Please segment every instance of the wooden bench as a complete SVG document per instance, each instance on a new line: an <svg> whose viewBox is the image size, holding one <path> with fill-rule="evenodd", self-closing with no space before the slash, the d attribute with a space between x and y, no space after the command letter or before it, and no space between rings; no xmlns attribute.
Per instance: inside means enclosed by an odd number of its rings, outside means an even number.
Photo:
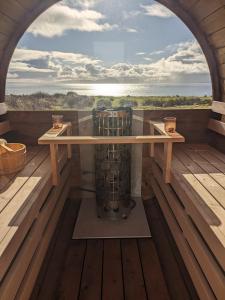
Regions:
<svg viewBox="0 0 225 300"><path fill-rule="evenodd" d="M69 191L70 183L69 179L71 168L71 163L67 158L67 150L60 146L58 159L59 171L62 179L58 187L53 187L52 183L51 166L51 161L48 148L44 146L28 147L26 167L18 173L13 175L0 177L0 299L7 300L16 298L17 292L23 283L28 281L31 291L39 271L52 236Z"/></svg>
<svg viewBox="0 0 225 300"><path fill-rule="evenodd" d="M216 101L213 101L212 110L214 112L221 115L221 119L220 121L218 120L210 119L209 121L208 128L213 131L224 136L225 136L225 103Z"/></svg>
<svg viewBox="0 0 225 300"><path fill-rule="evenodd" d="M163 179L163 159L164 155L162 147L157 145L154 152L155 156L151 161L152 172L151 183L155 194L170 228L188 270L198 293L200 299L224 299L225 295L225 155L214 148L206 144L180 144L174 146L172 163L171 168L171 184L166 184ZM225 126L222 117L221 121L211 119L209 122L209 129L214 130L218 133L225 135ZM217 111L221 114L225 113L225 104L215 104L213 108L214 112L217 105Z"/></svg>

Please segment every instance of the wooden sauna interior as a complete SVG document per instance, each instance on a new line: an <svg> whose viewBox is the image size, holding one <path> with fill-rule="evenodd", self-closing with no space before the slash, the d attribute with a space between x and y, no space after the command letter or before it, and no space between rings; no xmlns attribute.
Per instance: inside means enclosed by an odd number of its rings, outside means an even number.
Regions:
<svg viewBox="0 0 225 300"><path fill-rule="evenodd" d="M52 111L42 112L3 112L0 116L0 136L10 141L25 143L28 147L26 167L17 174L0 177L0 300L22 299L80 299L103 300L188 299L225 299L225 99L225 0L160 0L159 2L171 9L191 30L202 47L210 69L213 91L213 105L210 109L180 110L144 111L144 135L149 135L148 121L174 115L177 117L177 131L185 137L185 143L174 145L172 159L170 183L165 183L163 176L163 148L156 144L154 158L150 158L148 145L144 145L142 173L142 189L144 205L152 235L151 239L72 240L71 237L81 201L79 146L73 146L73 156L70 161L63 146L59 154L59 169L61 180L57 186L53 186L49 151L49 147L36 144L39 138L51 127ZM3 108L7 72L10 59L21 36L36 17L57 1L53 0L0 0L0 101ZM72 123L73 136L78 134L78 115L76 111L63 111L65 120Z"/></svg>

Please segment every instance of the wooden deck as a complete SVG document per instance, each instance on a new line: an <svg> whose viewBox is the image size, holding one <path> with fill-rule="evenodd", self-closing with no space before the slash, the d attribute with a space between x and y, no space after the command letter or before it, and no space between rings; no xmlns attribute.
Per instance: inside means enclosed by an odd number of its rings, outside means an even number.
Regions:
<svg viewBox="0 0 225 300"><path fill-rule="evenodd" d="M225 155L206 144L194 145L196 144L187 144L183 145L175 145L174 150L171 173L171 185L164 184L161 170L162 168L163 150L157 147L155 160L152 161L152 166L154 178L150 178L155 193L179 248L183 258L198 292L202 299L224 299L225 291L225 238L224 234L225 224Z"/></svg>
<svg viewBox="0 0 225 300"><path fill-rule="evenodd" d="M148 201L145 205L153 235L153 239L148 239L76 240L71 239L75 221L75 217L78 211L79 202L76 200L68 200L50 247L32 295L31 299L53 299L112 300L118 300L127 299L132 300L159 299L198 299L194 290L191 282L169 232L156 201Z"/></svg>

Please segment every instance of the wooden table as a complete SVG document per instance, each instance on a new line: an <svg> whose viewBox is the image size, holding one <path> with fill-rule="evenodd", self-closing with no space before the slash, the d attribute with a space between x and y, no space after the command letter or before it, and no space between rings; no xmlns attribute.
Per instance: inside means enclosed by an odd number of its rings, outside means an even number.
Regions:
<svg viewBox="0 0 225 300"><path fill-rule="evenodd" d="M176 132L172 134L166 133L164 129L164 123L161 121L150 121L150 135L144 136L71 136L71 123L65 123L61 129L51 129L38 139L38 143L50 145L51 163L52 167L53 185L58 185L60 180L60 176L58 170L58 145L67 145L68 149L68 158L70 159L72 155L71 145L82 145L87 144L91 145L102 144L150 144L150 156L154 158L154 143L163 143L165 156L164 157L164 178L166 183L170 183L170 172L172 157L172 147L173 143L178 143L186 141L183 136ZM68 136L63 136L61 135L66 132ZM155 134L157 131L158 135Z"/></svg>

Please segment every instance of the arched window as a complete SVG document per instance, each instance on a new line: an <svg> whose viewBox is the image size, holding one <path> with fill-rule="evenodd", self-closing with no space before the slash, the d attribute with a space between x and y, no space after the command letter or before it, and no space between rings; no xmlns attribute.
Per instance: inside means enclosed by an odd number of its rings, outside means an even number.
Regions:
<svg viewBox="0 0 225 300"><path fill-rule="evenodd" d="M200 106L209 104L212 93L212 87L207 63L199 44L191 32L177 16L164 6L154 1L146 0L138 1L116 0L112 1L94 0L64 0L54 5L41 15L28 29L20 41L15 51L10 64L7 81L7 101L9 105L18 108L38 109L71 108L91 108L99 103L108 106L130 106L142 108L181 106Z"/></svg>

